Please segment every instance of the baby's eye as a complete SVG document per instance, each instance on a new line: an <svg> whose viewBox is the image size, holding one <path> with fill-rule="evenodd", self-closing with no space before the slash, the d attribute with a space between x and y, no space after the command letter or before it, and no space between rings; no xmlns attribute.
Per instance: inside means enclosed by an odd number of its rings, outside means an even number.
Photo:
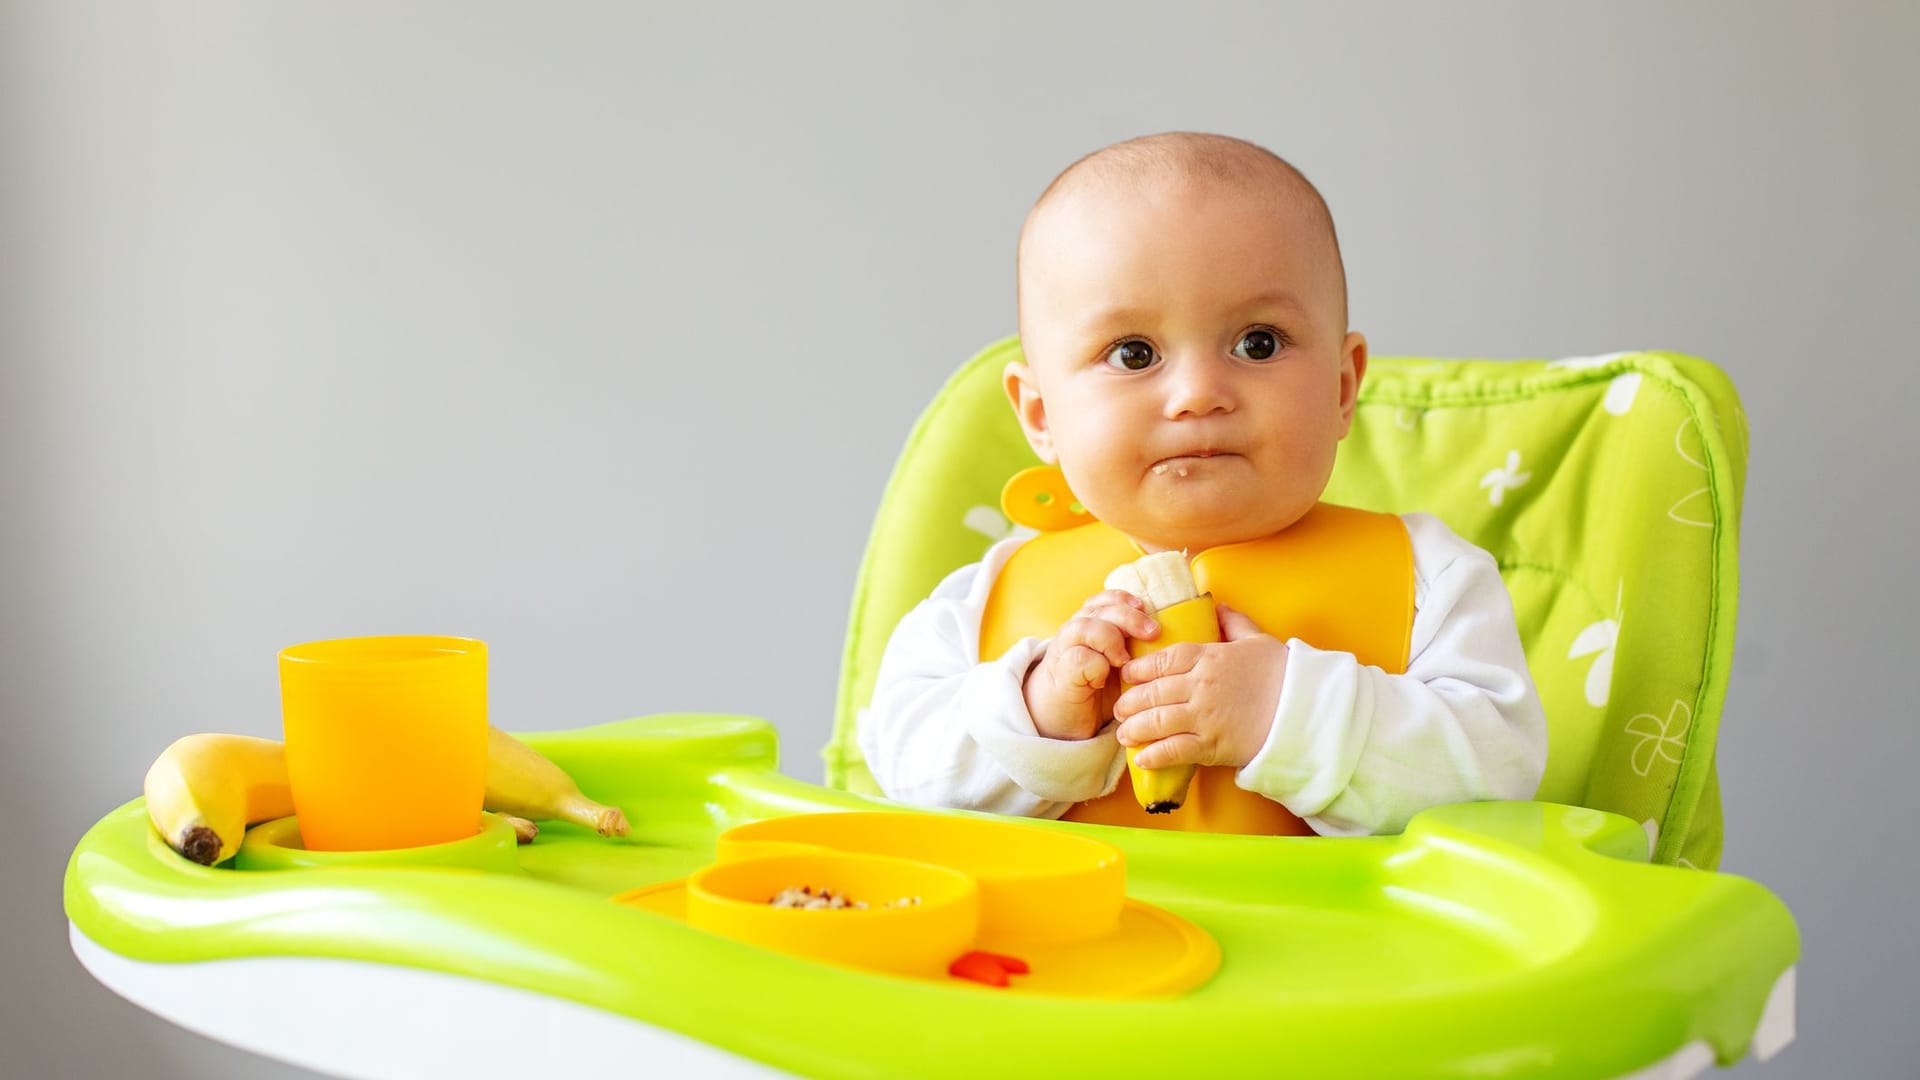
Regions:
<svg viewBox="0 0 1920 1080"><path fill-rule="evenodd" d="M1106 363L1114 367L1132 371L1142 370L1150 366L1157 358L1152 346L1146 342L1135 339L1122 342L1111 348L1105 358Z"/></svg>
<svg viewBox="0 0 1920 1080"><path fill-rule="evenodd" d="M1255 328L1246 331L1233 351L1233 355L1239 358L1254 361L1263 361L1272 358L1280 349L1284 340L1277 332L1262 328Z"/></svg>

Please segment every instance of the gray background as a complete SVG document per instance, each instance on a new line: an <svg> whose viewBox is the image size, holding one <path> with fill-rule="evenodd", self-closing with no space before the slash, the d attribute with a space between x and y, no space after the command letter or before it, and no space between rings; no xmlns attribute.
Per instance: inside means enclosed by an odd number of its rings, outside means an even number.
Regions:
<svg viewBox="0 0 1920 1080"><path fill-rule="evenodd" d="M780 724L790 773L818 780L847 605L872 509L915 414L960 360L1012 327L1012 241L1025 207L1056 170L1096 145L1170 127L1226 131L1293 158L1326 191L1346 243L1355 318L1379 353L1537 358L1661 346L1712 357L1733 375L1752 421L1738 654L1719 755L1729 823L1724 869L1758 878L1791 904L1805 933L1800 1041L1764 1075L1913 1075L1916 727L1906 660L1914 601L1915 335L1920 20L1913 5L1445 7L1121 4L957 13L903 6L46 3L0 14L0 708L0 820L7 821L0 1075L261 1076L280 1069L153 1020L92 982L69 955L58 896L64 860L86 825L137 791L146 763L176 734L203 729L278 734L274 650L299 640L373 632L451 632L490 640L495 720L532 730L680 709L759 713Z"/></svg>

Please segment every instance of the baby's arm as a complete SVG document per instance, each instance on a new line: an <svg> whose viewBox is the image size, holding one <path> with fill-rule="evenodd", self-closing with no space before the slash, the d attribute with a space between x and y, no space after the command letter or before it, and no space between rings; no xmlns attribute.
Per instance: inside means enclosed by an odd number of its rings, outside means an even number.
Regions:
<svg viewBox="0 0 1920 1080"><path fill-rule="evenodd" d="M958 570L901 620L890 638L878 672L872 703L858 721L858 743L881 790L898 801L1055 819L1073 805L1112 790L1125 766L1109 724L1090 738L1075 740L1045 738L1037 732L1023 693L1024 678L1049 644L1038 638L1021 639L1000 658L981 663L978 642L981 617L992 581L1020 540L997 543L981 563Z"/></svg>
<svg viewBox="0 0 1920 1080"><path fill-rule="evenodd" d="M1508 594L1490 555L1459 538L1435 517L1414 513L1405 517L1414 546L1417 603L1406 673L1399 676L1359 664L1352 654L1322 651L1296 639L1289 642L1284 683L1272 728L1261 751L1238 774L1238 784L1281 802L1321 834L1398 832L1412 815L1430 806L1461 801L1533 798L1544 771L1547 746L1544 712L1526 666Z"/></svg>

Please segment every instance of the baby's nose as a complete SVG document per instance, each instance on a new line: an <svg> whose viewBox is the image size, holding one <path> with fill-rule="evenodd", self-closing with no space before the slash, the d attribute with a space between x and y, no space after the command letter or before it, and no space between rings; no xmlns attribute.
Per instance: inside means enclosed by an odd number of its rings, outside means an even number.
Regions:
<svg viewBox="0 0 1920 1080"><path fill-rule="evenodd" d="M1233 374L1229 365L1202 356L1182 356L1169 365L1165 414L1170 419L1231 410L1234 403Z"/></svg>

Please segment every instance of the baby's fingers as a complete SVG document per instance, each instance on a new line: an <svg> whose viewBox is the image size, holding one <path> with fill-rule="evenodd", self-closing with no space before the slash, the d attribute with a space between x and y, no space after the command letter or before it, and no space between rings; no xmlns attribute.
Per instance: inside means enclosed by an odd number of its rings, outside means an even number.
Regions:
<svg viewBox="0 0 1920 1080"><path fill-rule="evenodd" d="M1076 617L1087 616L1099 609L1111 606L1125 606L1144 611L1146 607L1145 601L1134 594L1123 590L1113 589L1096 594L1088 599L1076 613Z"/></svg>
<svg viewBox="0 0 1920 1080"><path fill-rule="evenodd" d="M1142 610L1129 606L1114 604L1095 608L1082 617L1105 621L1117 627L1128 637L1150 640L1159 635L1159 623Z"/></svg>
<svg viewBox="0 0 1920 1080"><path fill-rule="evenodd" d="M1113 667L1124 665L1131 659L1124 630L1112 620L1100 617L1086 616L1072 619L1062 627L1055 641L1070 646L1082 646L1099 654Z"/></svg>
<svg viewBox="0 0 1920 1080"><path fill-rule="evenodd" d="M1116 730L1117 739L1124 746L1145 746L1177 735L1194 733L1196 726L1196 715L1189 702L1180 701L1156 705L1123 715L1116 708L1115 715L1120 722Z"/></svg>
<svg viewBox="0 0 1920 1080"><path fill-rule="evenodd" d="M1189 704L1194 693L1190 681L1181 675L1135 684L1117 698L1113 708L1115 718L1127 723L1134 715L1166 710L1170 706ZM1147 742L1171 732L1162 730L1150 733L1136 725L1131 742L1136 744ZM1121 732L1122 742L1128 742L1128 730L1124 726ZM1127 669L1123 668L1120 673L1124 682L1132 682L1127 676Z"/></svg>
<svg viewBox="0 0 1920 1080"><path fill-rule="evenodd" d="M1142 747L1136 753L1133 764L1140 769L1159 769L1188 764L1202 764L1206 762L1207 752L1204 740L1196 733L1182 733L1163 738Z"/></svg>
<svg viewBox="0 0 1920 1080"><path fill-rule="evenodd" d="M1134 637L1150 638L1158 634L1158 626L1146 602L1136 595L1120 590L1108 590L1091 597L1076 613L1075 617L1096 617L1108 619L1121 627Z"/></svg>
<svg viewBox="0 0 1920 1080"><path fill-rule="evenodd" d="M1123 664L1122 678L1131 683L1139 684L1166 677L1184 674L1193 670L1202 657L1205 646L1190 642L1182 642Z"/></svg>
<svg viewBox="0 0 1920 1080"><path fill-rule="evenodd" d="M1057 651L1054 663L1054 675L1058 685L1080 687L1096 690L1103 689L1114 666L1098 651L1083 645L1075 645Z"/></svg>

